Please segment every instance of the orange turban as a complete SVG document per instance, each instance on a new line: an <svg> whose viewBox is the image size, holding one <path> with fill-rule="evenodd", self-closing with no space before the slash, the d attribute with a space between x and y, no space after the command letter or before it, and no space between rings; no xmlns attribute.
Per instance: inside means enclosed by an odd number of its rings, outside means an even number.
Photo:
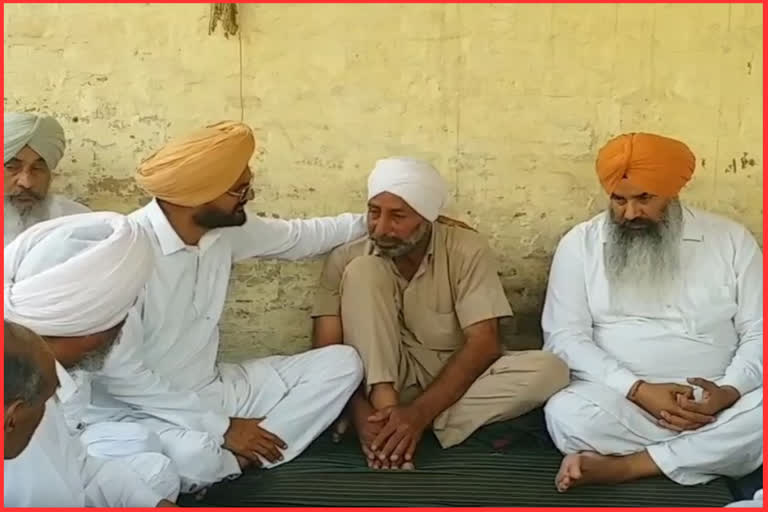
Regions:
<svg viewBox="0 0 768 512"><path fill-rule="evenodd" d="M692 176L695 168L695 156L684 143L670 138L644 133L632 133L619 136L611 140L599 151L596 164L597 171L601 184L608 193L612 194L619 182L625 177L630 183L648 193L669 198L676 197Z"/></svg>
<svg viewBox="0 0 768 512"><path fill-rule="evenodd" d="M245 170L255 148L255 141L251 129L243 123L230 121L215 124L184 137L173 140L144 160L138 168L136 178L139 185L149 194L155 197L180 206L195 207L211 201L223 194L233 185Z"/></svg>

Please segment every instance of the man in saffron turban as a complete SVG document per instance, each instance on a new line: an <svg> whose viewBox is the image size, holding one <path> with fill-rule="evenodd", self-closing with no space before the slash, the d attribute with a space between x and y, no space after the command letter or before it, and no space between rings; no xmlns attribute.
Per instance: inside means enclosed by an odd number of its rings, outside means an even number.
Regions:
<svg viewBox="0 0 768 512"><path fill-rule="evenodd" d="M677 196L695 172L695 156L684 143L658 135L635 133L620 136L607 143L597 155L597 174L611 202L607 211L573 228L560 242L552 265L542 323L546 349L562 357L571 369L572 383L549 401L545 409L548 428L557 447L566 454L555 482L560 492L584 484L622 482L661 474L682 485L702 484L719 476L741 477L762 465L762 347L763 341L762 252L750 232L737 222L682 204Z"/></svg>
<svg viewBox="0 0 768 512"><path fill-rule="evenodd" d="M155 390L122 388L108 390L119 399L122 393L147 402L144 409L140 404L124 414L157 432L165 452L179 468L182 492L195 493L220 480L237 476L246 466L271 467L294 459L335 420L362 379L361 361L352 347L329 347L300 354L248 360L233 364L217 363L220 318L223 311L233 263L253 258L299 260L320 255L363 234L366 226L362 215L344 214L334 217L288 220L246 216L245 205L254 198L249 163L256 144L251 129L241 122L221 122L173 140L145 159L138 168L137 181L154 200L131 215L151 238L155 256L154 271L138 304L144 340L140 353L147 368L168 392L166 407L161 407L164 398ZM166 414L175 405L175 415Z"/></svg>

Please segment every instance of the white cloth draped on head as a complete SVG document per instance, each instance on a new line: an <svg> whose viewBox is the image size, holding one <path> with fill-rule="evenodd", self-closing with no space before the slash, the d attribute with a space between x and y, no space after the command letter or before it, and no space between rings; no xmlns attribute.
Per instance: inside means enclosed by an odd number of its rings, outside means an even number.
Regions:
<svg viewBox="0 0 768 512"><path fill-rule="evenodd" d="M34 225L22 233L4 249L4 307L5 319L25 326L42 336L83 336L104 331L115 326L124 320L152 272L154 260L150 239L137 222L125 216L111 212L97 212L61 217Z"/></svg>
<svg viewBox="0 0 768 512"><path fill-rule="evenodd" d="M42 157L50 170L54 170L63 156L66 143L63 129L57 120L49 116L40 116L30 113L9 112L4 114L4 163L15 157L24 146L28 146Z"/></svg>
<svg viewBox="0 0 768 512"><path fill-rule="evenodd" d="M389 192L401 198L425 219L431 222L436 220L447 198L448 188L445 182L437 170L429 163L418 159L407 157L392 157L378 160L368 179L368 200L384 192Z"/></svg>

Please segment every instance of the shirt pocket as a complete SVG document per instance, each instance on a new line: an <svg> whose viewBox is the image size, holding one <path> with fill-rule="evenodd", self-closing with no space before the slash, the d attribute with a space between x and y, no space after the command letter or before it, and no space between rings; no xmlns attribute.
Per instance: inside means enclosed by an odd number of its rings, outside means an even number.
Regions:
<svg viewBox="0 0 768 512"><path fill-rule="evenodd" d="M686 329L690 334L699 336L710 334L719 330L721 326L732 321L738 309L734 294L728 285L709 285L701 286L686 287L683 292L682 308L683 318ZM724 339L720 340L720 336L715 336L710 340L714 343L729 341Z"/></svg>
<svg viewBox="0 0 768 512"><path fill-rule="evenodd" d="M445 313L441 313L430 310L426 308L421 309L408 316L408 320L409 327L418 340L426 347L433 350L444 351L454 351L460 348L464 342L464 335L457 318L455 312Z"/></svg>

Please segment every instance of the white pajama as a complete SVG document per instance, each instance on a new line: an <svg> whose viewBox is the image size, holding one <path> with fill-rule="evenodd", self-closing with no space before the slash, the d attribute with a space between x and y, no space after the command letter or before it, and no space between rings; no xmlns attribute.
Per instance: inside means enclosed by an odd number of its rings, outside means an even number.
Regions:
<svg viewBox="0 0 768 512"><path fill-rule="evenodd" d="M170 501L175 501L180 490L180 481L174 465L170 459L163 454L163 447L157 435L148 428L133 422L119 422L105 421L89 424L84 421L86 410L91 406L92 390L92 374L81 372L70 373L57 362L56 368L59 384L56 395L58 403L57 407L71 435L79 439L87 455L88 467L94 466L92 460L113 459L126 465L140 477L152 491Z"/></svg>
<svg viewBox="0 0 768 512"><path fill-rule="evenodd" d="M662 303L612 301L604 264L605 231L608 218L605 213L575 227L561 240L553 261L542 320L544 348L561 357L571 369L572 384L551 398L545 409L548 427L556 445L566 454L589 450L618 456L646 450L665 475L679 483L689 485L706 482L720 475L741 477L762 465L762 254L752 235L742 226L720 216L684 207L679 288ZM655 425L654 418L625 398L635 381L686 383L689 377L699 377L736 388L742 396L738 402L718 415L717 421L693 432L678 433Z"/></svg>
<svg viewBox="0 0 768 512"><path fill-rule="evenodd" d="M763 490L761 489L756 492L751 500L744 500L732 503L726 506L729 508L756 508L763 509Z"/></svg>
<svg viewBox="0 0 768 512"><path fill-rule="evenodd" d="M545 408L548 429L555 444L561 452L568 454L591 451L607 455L626 455L646 450L663 473L678 484L689 485L705 483L719 476L740 477L757 469L762 463L762 388L750 392L718 417L717 421L694 431L679 433L658 426L652 416L615 391L602 385L582 381L574 383L551 398Z"/></svg>
<svg viewBox="0 0 768 512"><path fill-rule="evenodd" d="M4 460L4 506L9 507L143 507L154 507L163 499L175 499L175 494L168 497L167 490L175 485L174 493L178 493L178 479L165 480L164 475L175 474L166 470L173 465L168 458L156 453L139 455L128 465L124 459L105 459L88 455L78 436L70 431L56 397L48 401L43 419L23 452L13 460ZM146 480L152 480L155 485L149 486ZM155 474L157 478L148 478L148 474Z"/></svg>
<svg viewBox="0 0 768 512"><path fill-rule="evenodd" d="M219 410L228 417L265 418L261 426L284 440L289 447L282 452L284 459L274 464L262 459L263 467L270 468L290 461L296 457L336 419L362 379L362 364L353 348L344 346L332 346L292 356L277 356L246 361L238 364L219 364L221 379L198 392L210 407ZM176 461L182 480L184 492L194 492L220 480L239 475L240 470L233 453L223 449L208 433L181 429L171 424L152 418L140 422L157 431L167 454Z"/></svg>

